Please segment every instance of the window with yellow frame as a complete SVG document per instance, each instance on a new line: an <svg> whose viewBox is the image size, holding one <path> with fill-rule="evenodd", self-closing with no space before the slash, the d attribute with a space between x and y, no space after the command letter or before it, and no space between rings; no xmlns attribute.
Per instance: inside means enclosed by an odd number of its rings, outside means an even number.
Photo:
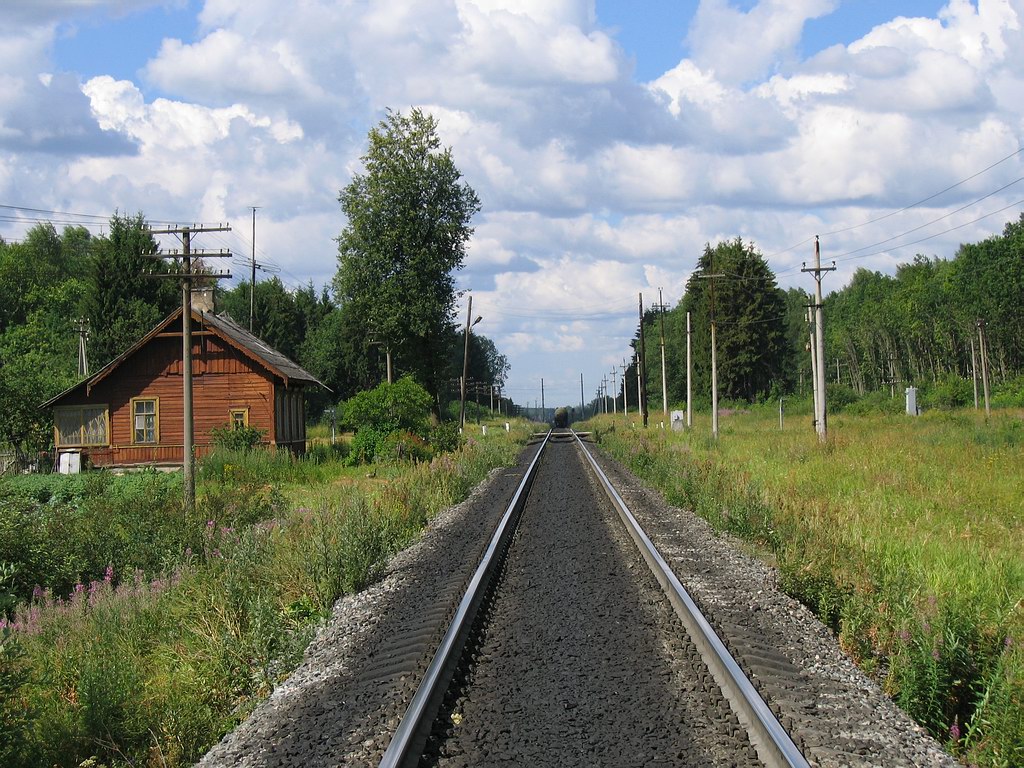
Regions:
<svg viewBox="0 0 1024 768"><path fill-rule="evenodd" d="M131 402L133 427L132 436L132 444L154 444L159 442L159 398L134 398Z"/></svg>
<svg viewBox="0 0 1024 768"><path fill-rule="evenodd" d="M231 409L229 413L229 421L233 429L240 429L248 427L249 423L249 408L241 408L239 409Z"/></svg>

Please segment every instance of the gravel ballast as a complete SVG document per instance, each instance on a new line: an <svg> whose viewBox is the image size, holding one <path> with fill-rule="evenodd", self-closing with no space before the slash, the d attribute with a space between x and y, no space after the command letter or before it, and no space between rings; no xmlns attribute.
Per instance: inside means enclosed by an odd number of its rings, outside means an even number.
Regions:
<svg viewBox="0 0 1024 768"><path fill-rule="evenodd" d="M363 592L338 601L333 614L308 648L302 665L249 718L212 749L198 764L202 766L297 766L376 765L388 743L469 576L535 449L526 448L517 468L494 471L467 501L433 518L419 541L393 559L380 581ZM776 573L689 512L673 508L619 465L597 453L598 459L635 515L701 607L726 628L740 627L750 640L734 639L742 665L751 670L779 667L798 678L799 686L772 690L772 675L764 675L758 686L785 725L790 726L813 766L958 766L957 762L903 713L841 651L831 633L805 607L778 591ZM707 751L663 753L665 765L707 764ZM458 748L447 757L460 765ZM497 764L497 757L477 764Z"/></svg>

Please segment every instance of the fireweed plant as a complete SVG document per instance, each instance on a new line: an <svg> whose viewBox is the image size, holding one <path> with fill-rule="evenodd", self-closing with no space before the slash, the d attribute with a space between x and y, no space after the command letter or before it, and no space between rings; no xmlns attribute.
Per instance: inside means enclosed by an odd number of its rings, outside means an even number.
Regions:
<svg viewBox="0 0 1024 768"><path fill-rule="evenodd" d="M664 494L667 500L708 520L713 527L748 542L779 570L781 587L812 609L835 633L844 650L879 681L902 707L966 763L989 766L1024 766L1024 421L1019 411L998 412L988 421L972 412L930 412L923 416L838 414L830 418L828 443L821 447L807 419L791 418L780 431L777 407L747 407L747 411L722 415L719 441L710 439L710 415L696 415L691 431L643 430L610 416L594 420L603 447Z"/></svg>
<svg viewBox="0 0 1024 768"><path fill-rule="evenodd" d="M147 473L117 477L107 474L6 481L0 487L0 597L7 595L0 623L0 765L8 766L153 765L188 766L239 721L297 665L310 638L338 598L372 583L395 552L412 542L437 512L465 498L492 468L512 463L527 435L527 426L518 426L509 436L500 428L467 440L460 449L417 464L387 465L386 472L346 467L341 451L334 460L320 452L309 464L258 450L211 456L201 467L196 519L182 519L178 476Z"/></svg>

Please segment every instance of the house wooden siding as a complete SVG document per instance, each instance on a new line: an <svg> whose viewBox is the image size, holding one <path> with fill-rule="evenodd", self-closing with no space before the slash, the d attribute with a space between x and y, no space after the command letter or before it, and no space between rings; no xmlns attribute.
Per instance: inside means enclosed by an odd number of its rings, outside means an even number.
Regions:
<svg viewBox="0 0 1024 768"><path fill-rule="evenodd" d="M117 364L116 369L88 386L90 379L51 401L56 411L76 407L96 408L102 405L107 407L107 445L62 444L56 420L54 434L56 449L78 449L95 466L118 466L140 464L181 464L183 459L183 389L180 314L177 322L156 333ZM206 330L194 315L193 338L193 428L196 456L208 454L212 447L212 429L231 425L233 412L244 412L244 424L264 431L264 441L300 453L305 450L304 381L286 380L211 330ZM138 400L156 400L156 442L135 443L133 405Z"/></svg>

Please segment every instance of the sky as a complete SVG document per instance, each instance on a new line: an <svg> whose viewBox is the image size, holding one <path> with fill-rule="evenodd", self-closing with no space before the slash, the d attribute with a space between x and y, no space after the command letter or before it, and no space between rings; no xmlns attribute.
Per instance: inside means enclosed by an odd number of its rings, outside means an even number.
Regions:
<svg viewBox="0 0 1024 768"><path fill-rule="evenodd" d="M16 241L39 219L88 225L96 233L113 212L143 212L152 223L230 223L233 231L197 236L195 246L235 252L229 286L247 278L250 255L290 287L327 285L337 270L337 237L345 226L337 194L360 169L368 131L390 109L422 108L438 119L440 137L481 202L458 288L472 293L478 331L493 339L512 364L505 392L523 406L544 399L548 407L579 404L581 373L587 401L630 353L639 300L676 305L705 245L741 237L763 253L782 286L813 290L813 279L800 268L813 257L813 237L820 234L823 260L838 267L824 278L825 293L842 288L859 267L891 274L917 254L952 259L959 245L993 236L1024 210L1024 0L295 0L2 0L5 23L0 31L0 237ZM465 294L453 319L464 323Z"/></svg>

